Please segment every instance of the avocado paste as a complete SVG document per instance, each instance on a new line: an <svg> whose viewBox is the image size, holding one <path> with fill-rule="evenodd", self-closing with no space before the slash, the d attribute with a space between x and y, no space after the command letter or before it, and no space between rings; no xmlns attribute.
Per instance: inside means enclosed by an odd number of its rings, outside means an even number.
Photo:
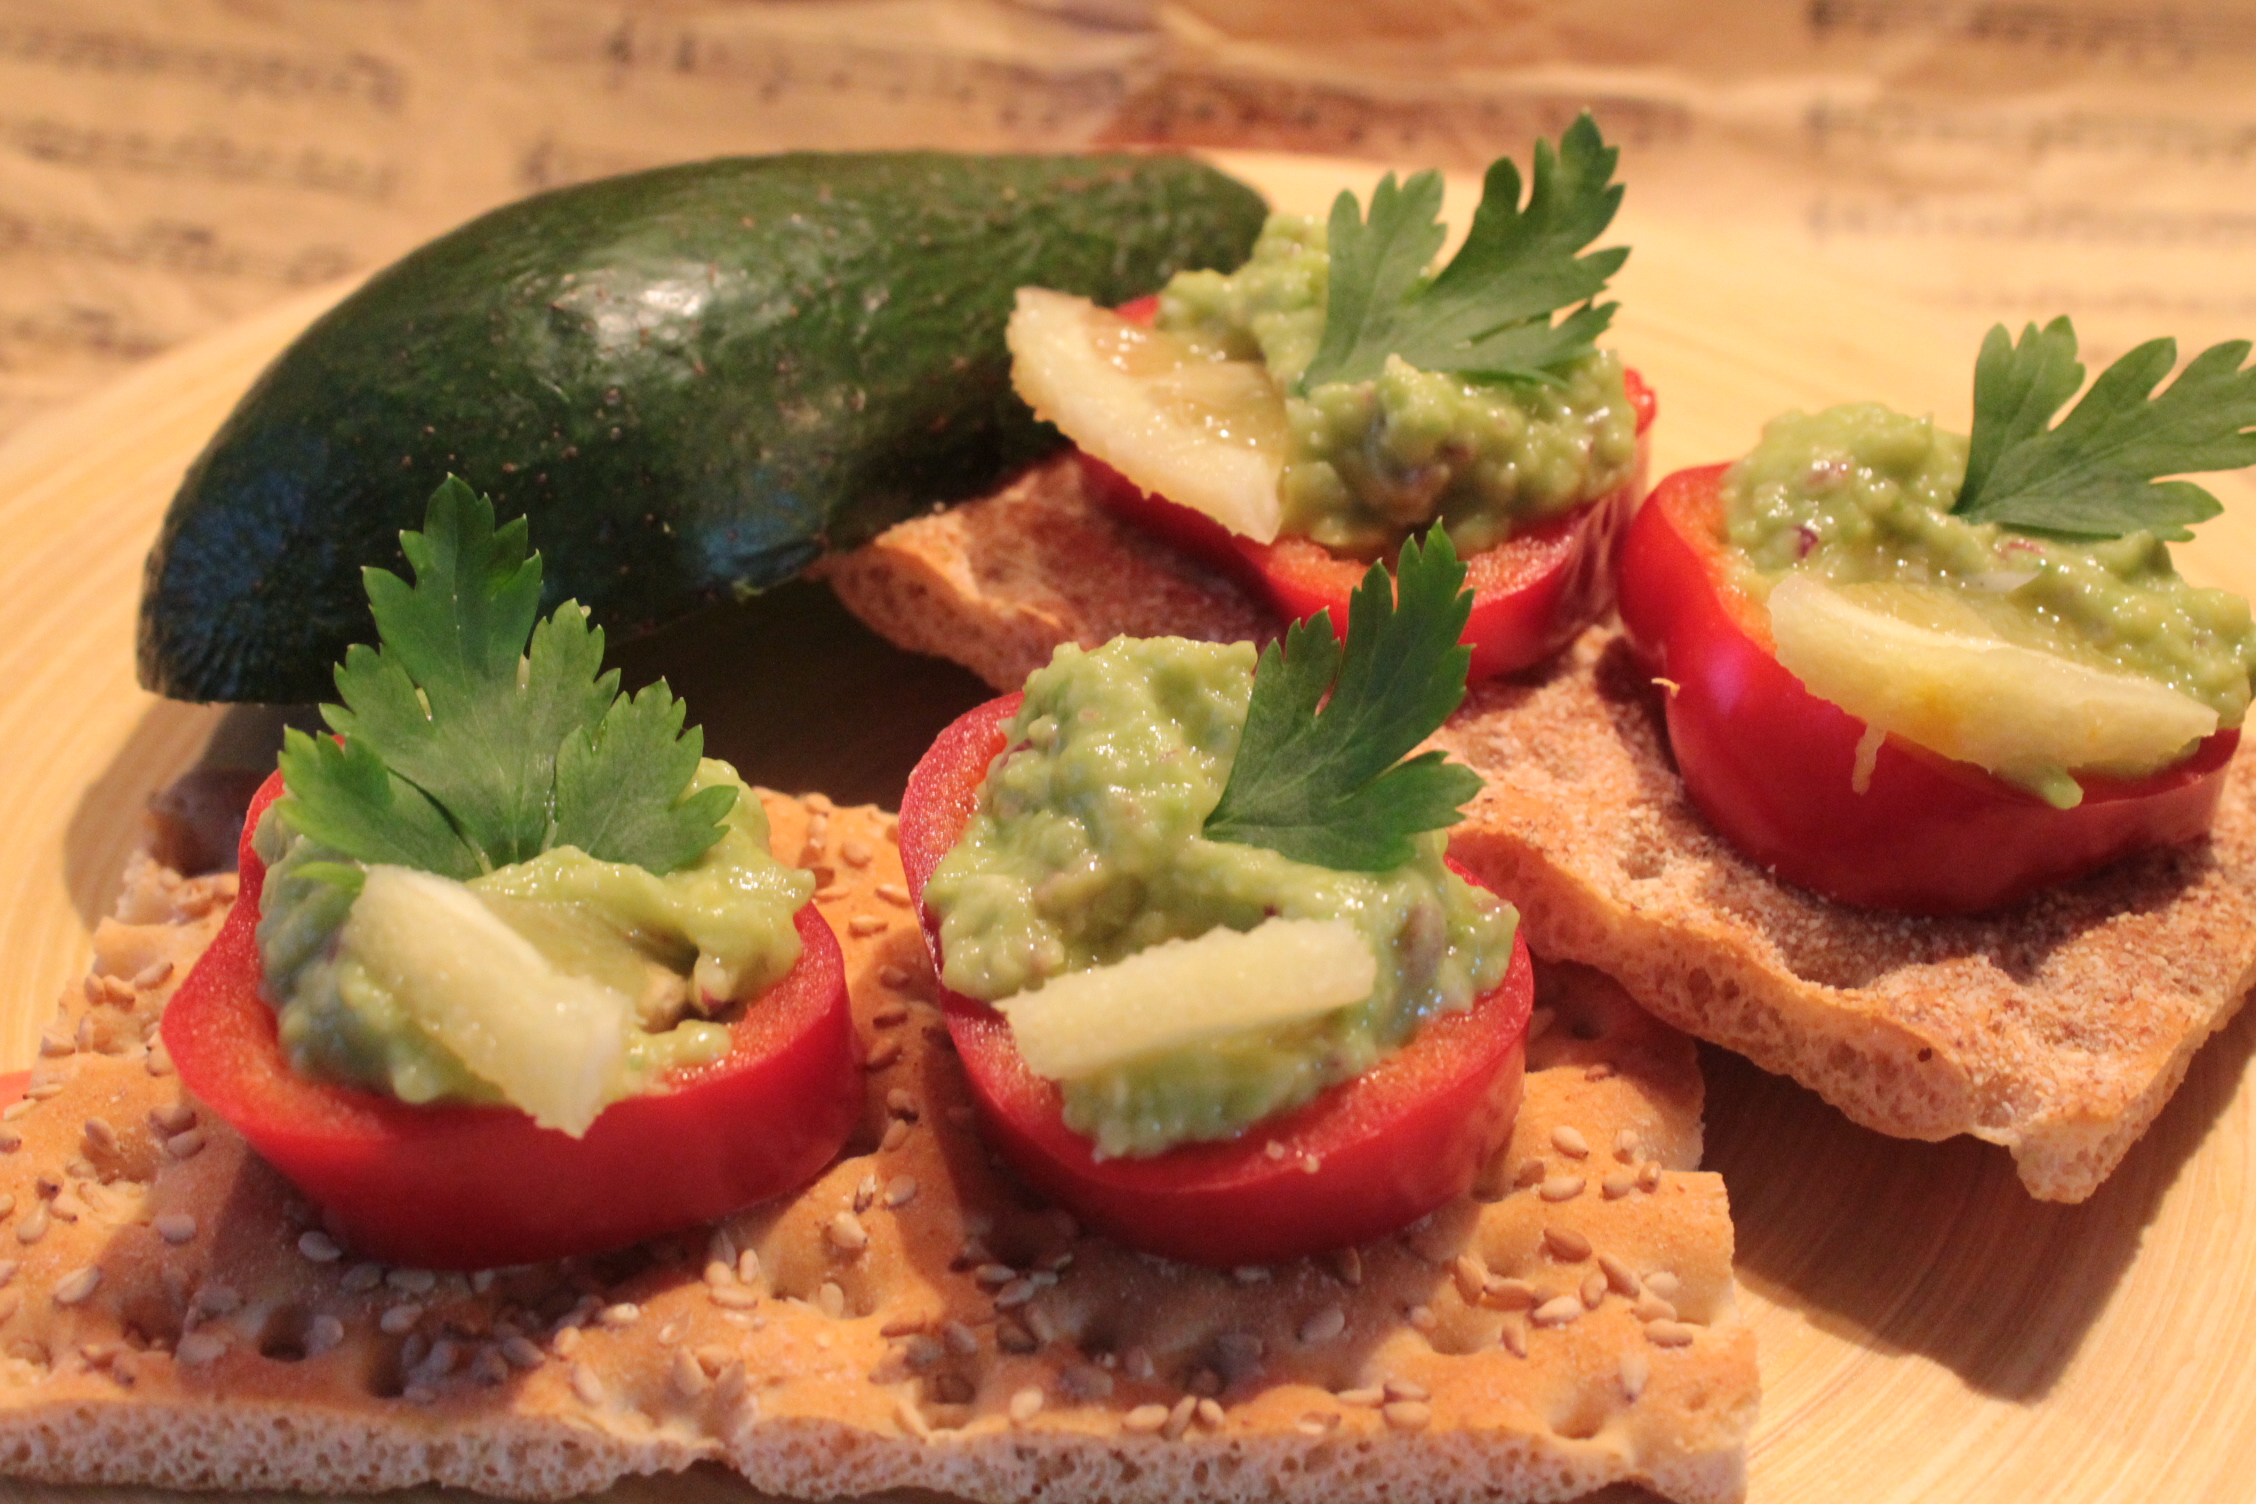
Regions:
<svg viewBox="0 0 2256 1504"><path fill-rule="evenodd" d="M1157 324L1215 358L1261 362L1283 395L1292 438L1280 485L1284 534L1304 536L1343 554L1374 559L1439 520L1462 555L1493 546L1519 531L1592 501L1628 479L1636 454L1636 421L1618 356L1601 350L1571 365L1555 384L1486 382L1416 369L1394 356L1376 381L1325 383L1302 393L1295 389L1322 342L1329 282L1327 225L1311 216L1273 215L1267 221L1249 261L1236 272L1195 271L1176 274L1161 295Z"/></svg>
<svg viewBox="0 0 2256 1504"><path fill-rule="evenodd" d="M1220 925L1246 932L1271 917L1348 920L1368 942L1378 963L1378 984L1367 999L1320 1017L1199 1046L1161 1051L1064 1085L1065 1121L1106 1156L1151 1156L1180 1143L1231 1137L1369 1068L1409 1039L1423 1017L1463 1007L1500 981L1509 963L1517 912L1445 869L1443 832L1420 835L1416 859L1388 873L1339 872L1298 862L1263 848L1207 840L1200 831L1224 789L1246 712L1257 655L1252 644L1215 645L1170 639L1119 639L1091 652L1069 644L1027 681L1025 703L1009 726L1010 751L989 770L976 813L923 892L939 923L946 985L987 1002L1010 997L1059 974L1112 963L1167 939L1193 939Z"/></svg>
<svg viewBox="0 0 2256 1504"><path fill-rule="evenodd" d="M2227 591L2194 587L2175 572L2167 547L2146 531L2104 541L2040 537L1951 516L1966 469L1968 439L1879 405L1865 403L1781 416L1767 425L1761 443L1727 472L1722 485L1727 538L1744 564L1735 583L1760 600L1791 570L1811 571L1834 585L1898 583L1946 591L2003 640L2099 668L2147 677L2209 705L2228 728L2243 721L2256 668L2256 631L2247 601Z"/></svg>
<svg viewBox="0 0 2256 1504"><path fill-rule="evenodd" d="M797 961L801 946L792 915L811 897L813 874L781 865L770 852L768 827L760 802L725 762L703 759L689 791L721 784L738 789L719 840L695 861L663 876L630 864L599 861L570 846L477 877L465 886L557 970L593 980L630 998L625 1070L605 1100L637 1094L670 1070L719 1059L729 1049L729 1028L718 1017L783 976ZM502 1095L415 1021L347 940L346 923L365 867L292 829L279 804L268 809L254 833L254 847L268 866L257 933L268 1000L276 1007L279 1038L291 1068L305 1075L384 1092L408 1103L500 1101Z"/></svg>

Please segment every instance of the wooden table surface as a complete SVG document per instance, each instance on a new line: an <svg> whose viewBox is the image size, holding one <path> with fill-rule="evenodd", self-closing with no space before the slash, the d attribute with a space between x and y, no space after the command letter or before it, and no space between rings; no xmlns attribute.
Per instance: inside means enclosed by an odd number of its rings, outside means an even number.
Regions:
<svg viewBox="0 0 2256 1504"><path fill-rule="evenodd" d="M1965 1140L1930 1146L1889 1140L1850 1125L1805 1091L1710 1049L1708 1163L1728 1179L1738 1230L1742 1296L1761 1343L1765 1398L1752 1456L1757 1504L2086 1504L2125 1499L2246 1504L2256 1480L2256 1093L2249 1078L2256 1020L2244 1014L2202 1050L2177 1097L2100 1193L2078 1208L2028 1201L2002 1151ZM55 994L84 968L88 930L110 900L150 795L200 759L251 760L275 735L273 717L165 702L136 689L130 660L141 563L163 507L188 462L255 373L338 289L292 303L150 365L90 402L34 425L0 449L0 789L0 1067L25 1064ZM1836 281L1712 225L1641 220L1618 227L1637 252L1616 287L1624 305L1614 340L1659 392L1661 470L1737 454L1777 410L1874 397L1963 428L1979 316L1951 322ZM708 726L714 750L780 787L821 788L844 800L892 799L908 762L945 718L984 693L966 674L884 648L810 586L747 608L719 610L624 652L630 679L665 672ZM2217 486L2231 510L2180 553L2189 576L2256 594L2256 488L2237 477ZM1320 209L1339 185L1368 189L1370 169L1308 158L1224 157L1287 206ZM747 1497L724 1474L624 1483L619 1493L675 1501ZM8 1499L89 1494L0 1484ZM1474 188L1455 183L1451 217L1461 225Z"/></svg>

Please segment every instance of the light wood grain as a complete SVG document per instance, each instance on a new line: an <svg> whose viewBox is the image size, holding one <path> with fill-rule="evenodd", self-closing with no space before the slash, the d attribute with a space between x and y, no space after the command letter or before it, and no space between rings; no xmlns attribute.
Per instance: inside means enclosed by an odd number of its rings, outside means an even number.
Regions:
<svg viewBox="0 0 2256 1504"><path fill-rule="evenodd" d="M2243 1016L2202 1051L2177 1099L2099 1195L2080 1207L2037 1205L2021 1194L2004 1154L1974 1143L1902 1144L1855 1129L1800 1089L1710 1052L1710 1158L1728 1178L1739 1223L1741 1280L1762 1345L1766 1411L1755 1442L1753 1498L1763 1504L2153 1500L2245 1504L2256 1488L2256 1191L2255 1019ZM134 688L130 648L142 556L178 477L240 391L292 333L338 293L331 289L155 363L97 399L21 433L0 458L0 791L0 1058L26 1062L52 997L83 968L89 924L108 902L149 794L196 760L223 720L218 710L162 702ZM1659 457L1664 469L1740 452L1773 412L1871 396L1963 426L1978 319L1947 321L1844 284L1712 226L1630 219L1618 343L1660 392ZM2237 478L2221 488L2236 509L2183 552L2189 574L2246 591L2256 586L2256 490ZM1289 206L1320 209L1341 183L1364 184L1368 170L1319 161L1231 157ZM671 1504L746 1495L723 1476L703 1472L618 1490ZM0 1486L8 1498L89 1498L87 1492ZM1461 224L1472 188L1454 183L1452 209Z"/></svg>

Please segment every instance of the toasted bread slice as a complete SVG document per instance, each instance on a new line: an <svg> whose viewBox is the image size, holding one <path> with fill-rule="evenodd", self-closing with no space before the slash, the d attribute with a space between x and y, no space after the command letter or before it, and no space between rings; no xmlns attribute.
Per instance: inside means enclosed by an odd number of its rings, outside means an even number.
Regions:
<svg viewBox="0 0 2256 1504"><path fill-rule="evenodd" d="M1539 677L1481 685L1433 742L1478 769L1488 785L1453 838L1451 852L1520 904L1530 946L1544 956L1601 965L1661 1018L1809 1085L1855 1120L1885 1133L1927 1140L1968 1133L2009 1147L2027 1190L2041 1199L2076 1201L2091 1195L2171 1095L2196 1048L2234 1013L2256 976L2256 769L2246 753L2236 761L2209 841L2145 855L1982 918L1916 918L1845 908L1778 881L1715 835L1688 801L1667 754L1657 696L1618 638L1598 629Z"/></svg>
<svg viewBox="0 0 2256 1504"><path fill-rule="evenodd" d="M334 1246L311 1208L199 1103L182 1099L152 1025L233 895L229 878L184 881L145 863L97 940L96 973L51 1031L27 1101L0 1136L7 1276L0 1288L0 1455L7 1473L57 1482L363 1491L437 1481L520 1498L561 1498L631 1475L720 1460L766 1490L811 1496L922 1486L981 1500L1559 1499L1628 1479L1688 1502L1738 1498L1757 1393L1752 1334L1734 1310L1731 1231L1721 1179L1699 1172L1701 1085L1690 1043L1580 967L1545 973L1525 1109L1489 1184L1396 1237L1320 1260L1231 1273L1188 1269L1126 1252L1028 1199L981 1150L883 815L769 798L778 851L818 871L818 901L839 931L869 1062L866 1122L837 1164L797 1195L614 1255L467 1276L380 1267Z"/></svg>
<svg viewBox="0 0 2256 1504"><path fill-rule="evenodd" d="M895 645L959 662L999 689L1016 690L1064 642L1094 647L1117 636L1176 635L1208 641L1268 640L1282 633L1284 623L1241 585L1121 521L1095 499L1078 454L1070 451L1035 468L992 496L896 525L859 549L828 559L819 569L848 609Z"/></svg>

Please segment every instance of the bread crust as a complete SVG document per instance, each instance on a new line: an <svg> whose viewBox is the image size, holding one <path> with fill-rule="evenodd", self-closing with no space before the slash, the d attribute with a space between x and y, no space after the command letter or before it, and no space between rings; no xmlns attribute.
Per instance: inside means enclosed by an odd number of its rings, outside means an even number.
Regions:
<svg viewBox="0 0 2256 1504"><path fill-rule="evenodd" d="M0 1128L0 1472L52 1482L360 1492L438 1482L517 1499L556 1499L707 1460L731 1466L759 1488L812 1498L920 1487L982 1500L1562 1499L1628 1479L1692 1504L1739 1498L1757 1393L1752 1334L1734 1308L1729 1214L1720 1178L1699 1173L1701 1084L1690 1041L1634 1009L1609 981L1578 967L1543 974L1527 1101L1513 1140L1482 1188L1404 1233L1352 1253L1260 1271L1197 1271L1127 1252L1031 1200L989 1162L975 1134L884 814L766 796L778 853L816 872L819 904L838 931L871 1066L862 1123L841 1159L799 1194L618 1254L474 1275L383 1268L334 1245L317 1213L178 1086L154 1032L164 1004L232 901L231 877L184 880L143 860L96 939L95 975L65 1000L24 1105Z"/></svg>
<svg viewBox="0 0 2256 1504"><path fill-rule="evenodd" d="M1667 756L1657 689L1614 634L1595 629L1541 675L1479 686L1433 743L1481 771L1487 786L1452 839L1452 853L1520 904L1537 953L1601 965L1662 1019L1809 1085L1853 1119L1884 1133L1926 1140L1967 1133L2010 1148L2025 1188L2042 1200L2081 1201L2096 1189L2171 1095L2198 1046L2233 1015L2256 976L2256 766L2245 752L2234 763L2210 838L2192 846L2138 856L1989 916L1932 919L1850 909L1781 882L1729 847L1693 809Z"/></svg>

